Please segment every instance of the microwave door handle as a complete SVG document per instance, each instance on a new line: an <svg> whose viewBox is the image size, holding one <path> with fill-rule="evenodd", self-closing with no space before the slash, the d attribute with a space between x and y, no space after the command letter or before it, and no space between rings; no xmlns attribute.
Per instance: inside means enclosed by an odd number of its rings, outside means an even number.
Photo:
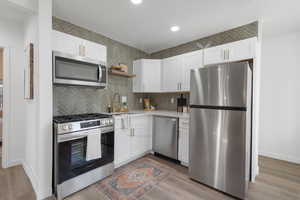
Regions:
<svg viewBox="0 0 300 200"><path fill-rule="evenodd" d="M101 82L102 76L102 68L100 64L98 67L99 73L98 71L99 75L98 73L99 77L99 82Z"/></svg>

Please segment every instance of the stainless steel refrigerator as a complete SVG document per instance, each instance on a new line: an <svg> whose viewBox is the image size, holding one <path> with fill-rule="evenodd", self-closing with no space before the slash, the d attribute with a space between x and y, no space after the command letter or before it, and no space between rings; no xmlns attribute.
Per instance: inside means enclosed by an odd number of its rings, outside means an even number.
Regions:
<svg viewBox="0 0 300 200"><path fill-rule="evenodd" d="M218 65L197 69L191 70L191 88L190 101L191 111L190 134L189 142L190 146L189 164L189 173L191 178L199 182L236 197L243 199L246 197L247 188L250 176L251 137L252 89L252 72L248 62L235 63Z"/></svg>

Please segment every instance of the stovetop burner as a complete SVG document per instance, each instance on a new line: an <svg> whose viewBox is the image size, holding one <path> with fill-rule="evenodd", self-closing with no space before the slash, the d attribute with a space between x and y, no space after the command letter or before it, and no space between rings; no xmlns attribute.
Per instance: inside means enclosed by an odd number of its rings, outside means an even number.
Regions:
<svg viewBox="0 0 300 200"><path fill-rule="evenodd" d="M97 113L93 113L89 114L83 114L73 115L57 116L53 118L54 122L57 123L64 123L73 122L84 121L98 119L107 118L111 118L111 116L109 115Z"/></svg>

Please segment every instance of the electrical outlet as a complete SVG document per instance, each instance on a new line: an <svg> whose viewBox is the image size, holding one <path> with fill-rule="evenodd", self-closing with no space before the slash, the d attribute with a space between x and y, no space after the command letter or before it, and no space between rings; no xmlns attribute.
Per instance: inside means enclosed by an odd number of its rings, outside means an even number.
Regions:
<svg viewBox="0 0 300 200"><path fill-rule="evenodd" d="M122 105L123 103L127 103L127 96L123 96L122 95L121 100Z"/></svg>
<svg viewBox="0 0 300 200"><path fill-rule="evenodd" d="M143 99L141 98L139 98L139 103L143 103Z"/></svg>
<svg viewBox="0 0 300 200"><path fill-rule="evenodd" d="M174 104L175 103L175 99L173 98L171 98L171 103Z"/></svg>

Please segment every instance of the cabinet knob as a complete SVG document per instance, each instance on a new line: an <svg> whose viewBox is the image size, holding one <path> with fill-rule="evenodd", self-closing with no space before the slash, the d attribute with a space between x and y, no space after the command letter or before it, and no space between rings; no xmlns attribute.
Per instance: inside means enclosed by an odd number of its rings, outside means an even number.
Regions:
<svg viewBox="0 0 300 200"><path fill-rule="evenodd" d="M84 45L79 45L79 56L80 56L84 57L86 54L86 50Z"/></svg>

